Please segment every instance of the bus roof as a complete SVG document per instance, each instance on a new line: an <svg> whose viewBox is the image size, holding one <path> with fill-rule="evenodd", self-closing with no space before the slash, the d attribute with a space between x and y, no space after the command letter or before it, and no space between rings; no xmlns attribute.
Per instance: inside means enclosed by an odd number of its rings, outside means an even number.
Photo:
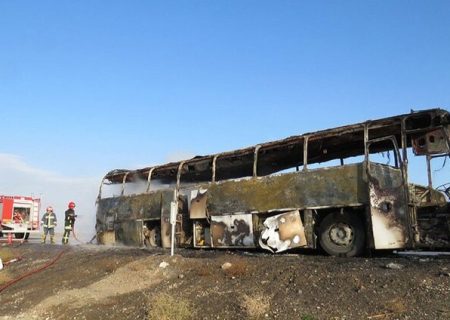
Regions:
<svg viewBox="0 0 450 320"><path fill-rule="evenodd" d="M319 163L336 159L342 159L354 156L364 155L364 128L366 124L370 130L370 140L391 135L396 137L397 141L401 141L402 122L406 133L411 134L417 134L431 129L450 124L450 115L448 111L441 109L430 109L374 120L368 120L364 122L289 137L285 139L267 142L241 149L204 156L196 156L188 160L173 162L151 167L147 167L135 170L118 169L108 172L104 178L105 182L113 183L131 182L140 179L146 179L151 171L151 180L157 179L165 182L176 181L178 170L181 164L181 181L186 182L203 182L211 181L213 165L215 168L215 181L251 176L254 171L253 164L256 153L258 157L257 174L261 176L266 175L304 164L303 153L304 141L308 140L308 159L307 164ZM379 145L377 152L388 150L388 146ZM407 146L411 147L411 139L407 139Z"/></svg>

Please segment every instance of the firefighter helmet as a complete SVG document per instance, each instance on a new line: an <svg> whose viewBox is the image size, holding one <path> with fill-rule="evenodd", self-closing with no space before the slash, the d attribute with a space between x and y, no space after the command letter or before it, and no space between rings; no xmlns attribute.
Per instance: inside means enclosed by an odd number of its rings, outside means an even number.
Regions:
<svg viewBox="0 0 450 320"><path fill-rule="evenodd" d="M70 203L69 201L68 207L71 209L75 208L75 204L72 200Z"/></svg>
<svg viewBox="0 0 450 320"><path fill-rule="evenodd" d="M52 206L48 206L46 209L46 211L53 211L53 210Z"/></svg>

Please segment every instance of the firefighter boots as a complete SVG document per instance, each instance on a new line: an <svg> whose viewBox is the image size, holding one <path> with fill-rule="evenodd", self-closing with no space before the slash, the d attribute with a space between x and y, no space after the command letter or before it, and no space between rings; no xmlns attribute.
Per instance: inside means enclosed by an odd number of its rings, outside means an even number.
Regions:
<svg viewBox="0 0 450 320"><path fill-rule="evenodd" d="M55 244L54 238L55 237L51 235L50 238L50 242L51 244Z"/></svg>
<svg viewBox="0 0 450 320"><path fill-rule="evenodd" d="M62 240L63 245L64 244L68 244L70 234L70 230L66 229L64 232Z"/></svg>
<svg viewBox="0 0 450 320"><path fill-rule="evenodd" d="M47 243L46 242L46 235L42 235L41 242L43 244Z"/></svg>

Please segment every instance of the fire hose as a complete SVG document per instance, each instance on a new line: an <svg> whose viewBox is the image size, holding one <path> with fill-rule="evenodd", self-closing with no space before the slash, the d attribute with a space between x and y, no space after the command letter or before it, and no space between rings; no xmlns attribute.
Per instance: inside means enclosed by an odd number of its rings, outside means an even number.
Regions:
<svg viewBox="0 0 450 320"><path fill-rule="evenodd" d="M72 227L72 231L74 239L80 243L83 244L85 243L83 242L77 238L75 231L74 224Z"/></svg>
<svg viewBox="0 0 450 320"><path fill-rule="evenodd" d="M96 237L96 235L94 235L92 239L88 242L84 242L78 239L77 235L76 234L74 224L72 226L72 230L73 236L75 240L82 244L92 244L92 242Z"/></svg>
<svg viewBox="0 0 450 320"><path fill-rule="evenodd" d="M53 265L68 249L64 249L59 252L53 259L42 266L36 269L26 273L12 280L1 286L0 287L0 293L12 285L20 281L21 280L46 269Z"/></svg>

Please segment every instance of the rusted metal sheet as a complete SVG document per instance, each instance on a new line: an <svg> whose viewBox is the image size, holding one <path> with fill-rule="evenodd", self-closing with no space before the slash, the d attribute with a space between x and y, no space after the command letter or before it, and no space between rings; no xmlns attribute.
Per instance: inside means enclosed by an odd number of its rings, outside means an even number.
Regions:
<svg viewBox="0 0 450 320"><path fill-rule="evenodd" d="M206 206L207 196L206 194L207 190L205 189L191 190L190 212L190 218L193 219L204 219L207 217L206 210Z"/></svg>
<svg viewBox="0 0 450 320"><path fill-rule="evenodd" d="M252 215L246 214L239 214L237 215L215 216L211 216L211 227L212 247L254 247L255 245L253 232Z"/></svg>
<svg viewBox="0 0 450 320"><path fill-rule="evenodd" d="M414 154L419 155L442 154L450 152L449 143L446 133L443 129L438 129L418 136L412 139L412 142Z"/></svg>
<svg viewBox="0 0 450 320"><path fill-rule="evenodd" d="M259 245L263 248L272 252L279 252L298 247L305 247L307 243L305 236L304 228L301 220L299 210L284 213L266 218L263 224L265 228L261 233L259 241Z"/></svg>
<svg viewBox="0 0 450 320"><path fill-rule="evenodd" d="M133 224L137 220L143 219L148 220L161 220L161 230L167 231L163 226L166 209L167 209L164 200L171 199L173 194L172 190L161 190L153 193L102 199L98 200L96 232L100 234L111 231L115 231L115 238L117 242L126 241L128 236L122 236L122 232L128 232L128 224ZM167 246L167 236L163 244Z"/></svg>
<svg viewBox="0 0 450 320"><path fill-rule="evenodd" d="M408 242L407 203L403 186L403 182L401 170L384 165L373 163L371 161L368 171L368 183L370 203L370 212L372 220L372 230L375 249L391 249L404 248Z"/></svg>
<svg viewBox="0 0 450 320"><path fill-rule="evenodd" d="M115 233L114 231L103 231L97 233L97 239L98 243L108 245L112 245L116 244L116 240Z"/></svg>
<svg viewBox="0 0 450 320"><path fill-rule="evenodd" d="M306 209L305 211L304 209L303 222L304 228L307 245L310 248L316 248L316 244L317 236L316 236L314 228L315 224L314 211L310 209Z"/></svg>
<svg viewBox="0 0 450 320"><path fill-rule="evenodd" d="M116 230L115 235L116 241L126 245L141 247L143 244L143 221L139 219L140 220L134 220L124 221L119 224Z"/></svg>
<svg viewBox="0 0 450 320"><path fill-rule="evenodd" d="M161 243L163 248L171 248L171 226L170 221L171 203L173 199L173 191L169 191L162 194L161 207Z"/></svg>
<svg viewBox="0 0 450 320"><path fill-rule="evenodd" d="M172 194L172 191L159 191L149 194L142 194L130 196L125 196L101 199L98 202L97 213L97 218L104 219L109 216L114 216L116 220L129 219L159 219L161 211L161 200L164 193L168 193Z"/></svg>
<svg viewBox="0 0 450 320"><path fill-rule="evenodd" d="M246 180L229 181L211 185L208 190L207 210L212 215L228 214L234 212L263 212L278 208L302 208L347 206L367 203L367 189L360 187L365 185L363 178L363 164L348 165L317 170L312 170Z"/></svg>

